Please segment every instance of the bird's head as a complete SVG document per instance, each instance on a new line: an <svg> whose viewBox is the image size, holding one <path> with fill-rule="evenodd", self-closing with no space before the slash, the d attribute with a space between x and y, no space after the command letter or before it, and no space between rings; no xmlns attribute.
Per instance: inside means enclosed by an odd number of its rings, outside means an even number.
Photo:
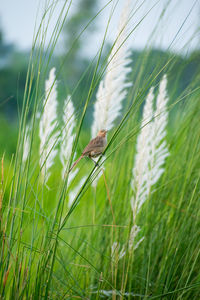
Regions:
<svg viewBox="0 0 200 300"><path fill-rule="evenodd" d="M103 129L98 132L98 136L103 137L105 137L107 132L108 131Z"/></svg>

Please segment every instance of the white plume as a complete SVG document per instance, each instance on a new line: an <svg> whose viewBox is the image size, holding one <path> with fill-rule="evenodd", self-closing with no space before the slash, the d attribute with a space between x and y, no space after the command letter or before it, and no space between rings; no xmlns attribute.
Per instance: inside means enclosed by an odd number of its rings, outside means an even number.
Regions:
<svg viewBox="0 0 200 300"><path fill-rule="evenodd" d="M143 116L140 133L137 139L136 150L135 162L133 170L133 179L131 183L132 188L134 193L131 204L136 206L139 211L141 206L147 198L149 191L149 187L147 178L148 176L148 165L150 158L150 145L152 141L152 135L151 137L152 129L152 119L154 114L153 109L153 98L154 100L153 88L151 88L146 100L143 111Z"/></svg>
<svg viewBox="0 0 200 300"><path fill-rule="evenodd" d="M109 130L113 127L115 119L119 116L122 106L122 102L125 98L127 94L125 88L129 85L126 82L127 75L131 69L127 66L130 62L128 49L125 41L127 37L127 24L129 20L131 9L131 0L126 0L126 2L120 18L119 26L118 31L117 38L114 45L110 55L108 59L108 65L105 76L104 80L100 82L99 88L97 94L97 98L94 109L94 119L91 131L93 139L97 134L99 130L104 129Z"/></svg>
<svg viewBox="0 0 200 300"><path fill-rule="evenodd" d="M130 253L132 250L136 250L140 244L144 239L144 237L140 238L140 240L136 242L135 241L136 238L141 229L140 228L139 226L135 225L133 225L131 229L129 240L128 249Z"/></svg>
<svg viewBox="0 0 200 300"><path fill-rule="evenodd" d="M63 119L64 127L62 133L61 139L60 158L62 165L63 169L62 170L62 177L64 180L65 176L65 172L67 171L71 156L72 152L73 144L75 137L74 131L76 126L75 117L75 110L73 104L71 100L71 96L68 96L64 103L64 108ZM85 181L86 177L84 176L72 191L69 192L68 208L69 207L70 207L74 200L78 192ZM71 185L70 184L77 174L79 169L77 167L76 169L72 169L68 177L68 185Z"/></svg>
<svg viewBox="0 0 200 300"><path fill-rule="evenodd" d="M131 200L132 209L135 215L139 210L148 197L152 186L156 183L164 171L163 165L167 156L169 155L167 144L165 139L166 135L166 129L168 117L167 106L168 99L166 90L167 82L167 78L165 74L160 84L155 113L155 115L153 109L153 98L154 100L153 88L151 88L146 100L146 102L144 106L142 123L141 127L141 131L138 137L137 142L136 151L135 162L133 170L133 178L131 184L134 194Z"/></svg>
<svg viewBox="0 0 200 300"><path fill-rule="evenodd" d="M120 243L116 242L115 241L111 247L111 257L115 259L117 261L121 259L125 256L126 253L125 246L123 246L121 247Z"/></svg>
<svg viewBox="0 0 200 300"><path fill-rule="evenodd" d="M168 121L168 116L167 105L168 101L167 90L167 77L168 76L164 75L160 83L158 96L157 99L157 103L156 107L155 116L152 134L151 152L150 163L150 174L149 178L150 184L151 186L156 183L164 171L163 165L167 156L169 156L169 153L167 143L165 139L166 137L167 131L166 133L166 128Z"/></svg>
<svg viewBox="0 0 200 300"><path fill-rule="evenodd" d="M50 176L50 169L53 164L56 155L58 151L56 147L58 138L57 123L57 90L56 92L57 83L55 79L55 68L51 68L49 75L49 79L45 83L45 93L44 106L42 116L40 122L40 128L39 132L40 142L40 165L42 169L42 173L45 184Z"/></svg>
<svg viewBox="0 0 200 300"><path fill-rule="evenodd" d="M73 142L75 138L74 130L76 125L75 120L75 112L73 104L70 96L68 96L64 103L64 107L63 120L64 125L62 133L61 141L60 158L62 165L63 169L62 170L62 177L64 180L64 176L68 166L72 152ZM78 171L77 167L76 169L73 169L69 174L68 181L69 185L76 175Z"/></svg>

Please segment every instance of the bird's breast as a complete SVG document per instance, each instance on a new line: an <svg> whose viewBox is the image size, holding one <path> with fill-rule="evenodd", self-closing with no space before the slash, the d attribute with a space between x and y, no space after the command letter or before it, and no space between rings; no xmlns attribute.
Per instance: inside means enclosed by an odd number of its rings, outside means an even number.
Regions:
<svg viewBox="0 0 200 300"><path fill-rule="evenodd" d="M107 143L107 137L104 137L103 140L103 147L106 147Z"/></svg>

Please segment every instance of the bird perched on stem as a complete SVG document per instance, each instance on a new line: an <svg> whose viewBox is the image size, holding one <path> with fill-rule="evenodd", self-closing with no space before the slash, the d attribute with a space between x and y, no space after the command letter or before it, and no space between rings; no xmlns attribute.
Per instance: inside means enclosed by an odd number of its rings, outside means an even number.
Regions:
<svg viewBox="0 0 200 300"><path fill-rule="evenodd" d="M95 160L92 159L96 157L97 157L100 155L101 155L105 148L107 143L107 139L106 135L107 131L105 130L100 130L95 138L91 140L87 146L86 146L81 155L74 163L70 169L69 172L72 170L83 157L88 157L95 162L95 166L96 164Z"/></svg>

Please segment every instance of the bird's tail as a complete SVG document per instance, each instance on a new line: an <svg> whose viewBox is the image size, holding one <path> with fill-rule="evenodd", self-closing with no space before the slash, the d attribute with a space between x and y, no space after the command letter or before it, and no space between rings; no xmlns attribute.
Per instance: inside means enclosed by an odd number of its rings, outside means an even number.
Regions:
<svg viewBox="0 0 200 300"><path fill-rule="evenodd" d="M69 170L69 172L74 168L83 157L83 155L81 155L74 163Z"/></svg>

